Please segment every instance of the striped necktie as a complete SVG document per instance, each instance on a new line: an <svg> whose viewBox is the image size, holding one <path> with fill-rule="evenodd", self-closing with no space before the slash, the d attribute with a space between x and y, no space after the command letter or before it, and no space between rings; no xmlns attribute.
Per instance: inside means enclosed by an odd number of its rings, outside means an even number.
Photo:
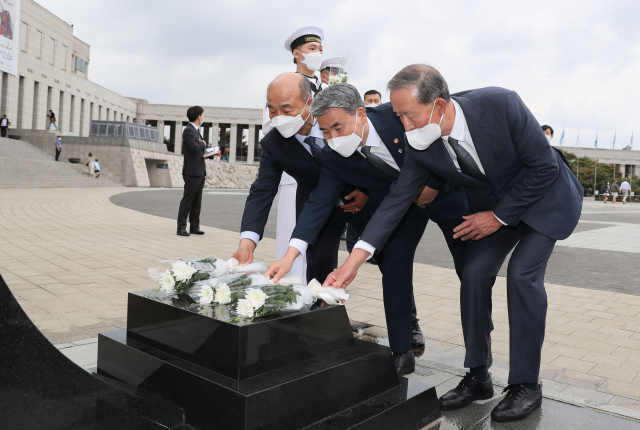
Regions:
<svg viewBox="0 0 640 430"><path fill-rule="evenodd" d="M456 139L449 137L448 142L456 155L457 159L461 172L467 174L467 175L484 182L489 182L486 176L482 172L473 158L470 153L463 148Z"/></svg>
<svg viewBox="0 0 640 430"><path fill-rule="evenodd" d="M322 148L316 143L316 139L311 136L307 136L303 141L309 145L311 150L311 154L318 163L320 163L321 157L320 159L321 150Z"/></svg>

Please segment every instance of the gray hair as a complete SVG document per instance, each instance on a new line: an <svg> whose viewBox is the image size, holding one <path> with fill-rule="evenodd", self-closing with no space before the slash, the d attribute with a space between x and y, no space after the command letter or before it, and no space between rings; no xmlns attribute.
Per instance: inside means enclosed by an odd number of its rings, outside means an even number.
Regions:
<svg viewBox="0 0 640 430"><path fill-rule="evenodd" d="M450 99L450 94L447 83L438 70L430 66L423 64L413 64L403 68L388 82L387 89L390 91L408 88L414 88L414 94L418 102L422 104L431 104L436 98L441 98L448 102Z"/></svg>
<svg viewBox="0 0 640 430"><path fill-rule="evenodd" d="M329 108L343 108L353 117L359 107L365 107L361 97L357 89L353 85L341 83L333 85L321 91L316 95L310 108L311 114L315 116L323 116Z"/></svg>

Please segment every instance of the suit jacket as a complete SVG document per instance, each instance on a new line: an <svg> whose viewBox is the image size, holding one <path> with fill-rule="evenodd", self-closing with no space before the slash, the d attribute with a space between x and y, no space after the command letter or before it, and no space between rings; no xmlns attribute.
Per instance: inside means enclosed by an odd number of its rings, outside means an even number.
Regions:
<svg viewBox="0 0 640 430"><path fill-rule="evenodd" d="M442 140L438 139L427 149L419 151L407 144L404 168L396 185L363 234L361 239L377 248L384 243L402 217L395 207L410 199L419 182L431 172L462 185L468 197L470 212L491 211L502 221L514 227L523 222L539 232L553 239L562 240L569 236L576 226L581 213L583 188L561 158L558 152L550 146L536 119L514 91L492 87L453 94L454 98L462 108L473 142L489 182L477 180L457 170Z"/></svg>
<svg viewBox="0 0 640 430"><path fill-rule="evenodd" d="M319 184L306 203L291 237L303 240L313 246L322 227L331 214L331 202L335 202L336 197L345 184L351 184L359 188L367 189L369 198L364 208L373 215L389 192L395 179L380 172L361 154L357 151L349 157L343 157L326 145L322 151L322 167ZM404 128L398 116L394 113L390 102L374 108L367 108L367 117L399 167L403 168L405 153ZM466 195L459 185L449 185L442 178L427 173L412 199L403 206L404 213L425 184L441 191L433 202L427 205L427 209L449 218L458 219L468 214Z"/></svg>
<svg viewBox="0 0 640 430"><path fill-rule="evenodd" d="M295 137L285 138L274 128L266 134L260 143L261 147L261 153L258 177L251 186L249 195L246 201L241 224L241 231L249 231L257 233L262 238L272 203L278 191L282 173L285 172L294 178L297 183L296 200L296 220L302 211L302 207L318 184L320 173L320 164L316 160ZM348 194L355 188L352 186L346 186L332 204L334 208L340 197Z"/></svg>
<svg viewBox="0 0 640 430"><path fill-rule="evenodd" d="M198 130L197 131L194 127L190 124L185 127L182 135L182 139L184 144L184 159L182 175L187 176L191 176L202 177L206 176L206 165L203 157L206 145L200 141L202 138Z"/></svg>

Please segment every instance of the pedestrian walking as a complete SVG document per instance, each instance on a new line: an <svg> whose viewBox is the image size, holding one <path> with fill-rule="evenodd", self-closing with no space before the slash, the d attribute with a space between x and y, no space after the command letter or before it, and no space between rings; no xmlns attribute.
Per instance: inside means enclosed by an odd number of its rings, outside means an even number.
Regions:
<svg viewBox="0 0 640 430"><path fill-rule="evenodd" d="M93 163L94 168L95 178L98 178L100 175L100 166L98 162L98 159L96 158Z"/></svg>
<svg viewBox="0 0 640 430"><path fill-rule="evenodd" d="M47 129L50 129L51 125L53 125L57 131L58 129L54 112L51 110L49 110L49 114L47 116L48 120L49 118L49 123Z"/></svg>
<svg viewBox="0 0 640 430"><path fill-rule="evenodd" d="M622 193L623 197L622 202L624 204L626 204L626 200L629 195L631 190L630 183L628 182L628 178L625 178L621 185L620 184L620 189Z"/></svg>
<svg viewBox="0 0 640 430"><path fill-rule="evenodd" d="M601 193L605 196L604 201L605 205L607 201L610 194L610 184L608 181L606 184L602 186L601 191Z"/></svg>
<svg viewBox="0 0 640 430"><path fill-rule="evenodd" d="M3 115L2 119L0 122L0 132L2 137L6 137L9 124L9 121L6 115Z"/></svg>
<svg viewBox="0 0 640 430"><path fill-rule="evenodd" d="M616 199L620 191L620 188L617 183L617 179L616 181L615 179L613 184L611 184L611 188L612 200L613 204L617 204Z"/></svg>
<svg viewBox="0 0 640 430"><path fill-rule="evenodd" d="M87 166L87 172L90 176L94 176L94 171L93 156L91 152L88 154L88 158L86 162L85 161L85 166Z"/></svg>
<svg viewBox="0 0 640 430"><path fill-rule="evenodd" d="M57 136L56 142L56 146L55 151L56 149L55 160L56 162L59 161L59 156L61 152L61 136Z"/></svg>

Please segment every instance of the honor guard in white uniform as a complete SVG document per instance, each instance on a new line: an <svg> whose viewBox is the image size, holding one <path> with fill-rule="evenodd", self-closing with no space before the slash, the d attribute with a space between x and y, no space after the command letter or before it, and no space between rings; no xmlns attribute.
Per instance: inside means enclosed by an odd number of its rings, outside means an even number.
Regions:
<svg viewBox="0 0 640 430"><path fill-rule="evenodd" d="M295 31L287 38L284 44L285 48L292 53L294 64L296 64L296 72L305 76L310 81L313 97L323 88L321 79L316 76L315 72L321 69L323 61L322 51L323 53L322 43L324 36L323 30L315 26L306 26ZM296 195L297 185L295 180L285 172L283 172L276 200L278 210L276 236L276 259L283 258L288 248L291 235L296 224ZM299 275L305 285L307 271L306 256L302 255L295 260L291 273ZM268 133L273 127L270 120L266 100L266 92L263 115L263 134ZM310 136L323 138L323 134L316 123L313 127Z"/></svg>

